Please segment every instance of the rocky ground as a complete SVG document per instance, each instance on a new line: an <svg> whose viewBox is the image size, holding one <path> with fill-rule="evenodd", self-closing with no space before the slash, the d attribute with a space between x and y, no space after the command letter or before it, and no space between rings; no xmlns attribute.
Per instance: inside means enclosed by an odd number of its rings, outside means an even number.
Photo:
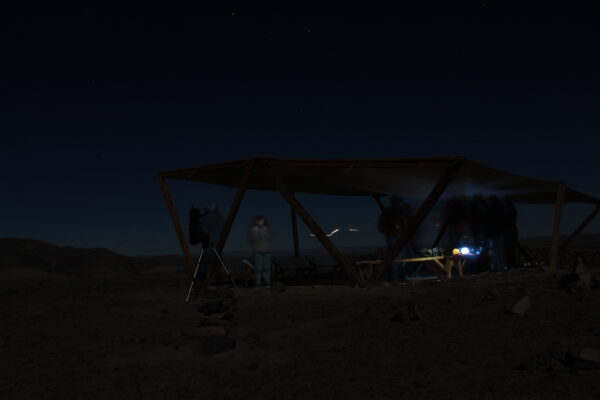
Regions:
<svg viewBox="0 0 600 400"><path fill-rule="evenodd" d="M188 279L179 275L100 280L17 282L0 282L0 398L5 399L292 399L540 399L557 398L600 399L600 291L597 287L596 272L559 287L559 276L528 270L513 270L503 273L491 273L451 280L425 281L363 289L346 286L305 286L204 290L190 304L185 304Z"/></svg>

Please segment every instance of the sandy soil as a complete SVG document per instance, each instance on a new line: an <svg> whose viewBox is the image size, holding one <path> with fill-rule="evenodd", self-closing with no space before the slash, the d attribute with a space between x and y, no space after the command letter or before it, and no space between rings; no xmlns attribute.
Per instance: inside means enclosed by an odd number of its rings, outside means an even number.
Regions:
<svg viewBox="0 0 600 400"><path fill-rule="evenodd" d="M188 281L184 276L143 277L137 280L90 280L75 282L0 282L0 398L5 399L354 399L534 399L563 398L586 399L600 398L600 370L595 362L576 362L559 351L568 348L575 355L582 346L600 349L600 289L593 289L591 295L574 294L558 288L557 278L544 273L516 270L506 273L439 281L426 281L364 289L341 286L288 287L282 294L265 289L239 289L230 334L236 341L236 349L218 354L204 354L202 344L208 333L218 333L223 329L199 327L202 318L197 303L184 304ZM531 308L523 315L508 314L504 311L526 293L531 297ZM417 319L411 319L406 302L416 305Z"/></svg>

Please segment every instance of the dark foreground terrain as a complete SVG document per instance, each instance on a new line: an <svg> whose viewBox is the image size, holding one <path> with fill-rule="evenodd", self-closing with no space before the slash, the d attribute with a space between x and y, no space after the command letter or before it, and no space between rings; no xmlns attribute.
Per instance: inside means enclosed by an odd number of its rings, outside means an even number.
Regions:
<svg viewBox="0 0 600 400"><path fill-rule="evenodd" d="M341 286L288 287L285 291L244 288L235 292L226 322L230 327L200 327L203 317L197 310L203 299L184 305L188 281L181 275L74 281L0 282L0 399L381 399L388 398L425 399L600 399L600 363L593 349L600 349L600 289L594 288L588 294L558 288L558 278L542 272L515 270L454 280L426 281L364 289ZM530 295L531 307L523 306L522 315L505 312L524 295ZM232 337L226 343L208 343L207 337ZM220 345L232 346L236 348L216 354ZM218 324L220 314L212 315L213 324Z"/></svg>

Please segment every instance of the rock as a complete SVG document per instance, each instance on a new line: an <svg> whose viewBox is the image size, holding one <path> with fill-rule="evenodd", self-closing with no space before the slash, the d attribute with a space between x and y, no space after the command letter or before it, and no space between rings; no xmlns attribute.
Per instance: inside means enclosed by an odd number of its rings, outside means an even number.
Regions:
<svg viewBox="0 0 600 400"><path fill-rule="evenodd" d="M538 371L547 370L551 367L552 363L552 359L549 352L543 352L534 355L526 361L521 363L518 367L519 370L534 371Z"/></svg>
<svg viewBox="0 0 600 400"><path fill-rule="evenodd" d="M236 349L236 341L235 339L225 335L212 335L210 336L203 337L200 345L199 352L205 355L210 355L219 354L228 351Z"/></svg>
<svg viewBox="0 0 600 400"><path fill-rule="evenodd" d="M570 293L575 294L580 294L591 295L591 276L590 272L585 272L576 276L571 276L566 286L566 290Z"/></svg>
<svg viewBox="0 0 600 400"><path fill-rule="evenodd" d="M271 287L271 292L275 294L277 294L285 292L287 288L288 287L279 281L277 281L273 283Z"/></svg>
<svg viewBox="0 0 600 400"><path fill-rule="evenodd" d="M198 295L203 298L206 299L217 299L222 297L222 295L218 290L212 289L202 289L198 290Z"/></svg>
<svg viewBox="0 0 600 400"><path fill-rule="evenodd" d="M511 307L510 312L511 313L517 315L525 315L531 306L531 300L530 296L527 295L522 297Z"/></svg>
<svg viewBox="0 0 600 400"><path fill-rule="evenodd" d="M223 305L223 300L219 299L213 299L215 300L210 300L206 302L205 302L198 307L198 311L206 315L210 315L222 312L226 310L226 309Z"/></svg>
<svg viewBox="0 0 600 400"><path fill-rule="evenodd" d="M579 359L592 362L598 364L599 368L600 366L600 350L588 347L584 347L584 348L580 350L577 356Z"/></svg>
<svg viewBox="0 0 600 400"><path fill-rule="evenodd" d="M421 319L421 315L419 310L416 304L411 301L409 301L406 306L407 306L408 315L410 320L419 320Z"/></svg>
<svg viewBox="0 0 600 400"><path fill-rule="evenodd" d="M568 289L570 284L573 282L578 282L579 278L578 274L574 273L570 273L561 277L559 281L559 287Z"/></svg>

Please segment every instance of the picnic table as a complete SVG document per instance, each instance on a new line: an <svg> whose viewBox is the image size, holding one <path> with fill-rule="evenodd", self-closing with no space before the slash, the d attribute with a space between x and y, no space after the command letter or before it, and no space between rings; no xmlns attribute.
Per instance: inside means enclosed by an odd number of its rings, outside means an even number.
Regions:
<svg viewBox="0 0 600 400"><path fill-rule="evenodd" d="M463 269L467 258L462 255L448 255L444 256L436 256L399 259L394 260L393 263L410 263L417 262L437 273L441 276L439 272L446 274L448 278L451 278L453 268L458 268L459 275L463 277ZM369 280L373 274L374 266L382 263L384 261L380 259L379 260L357 261L358 272L361 279L365 280Z"/></svg>

